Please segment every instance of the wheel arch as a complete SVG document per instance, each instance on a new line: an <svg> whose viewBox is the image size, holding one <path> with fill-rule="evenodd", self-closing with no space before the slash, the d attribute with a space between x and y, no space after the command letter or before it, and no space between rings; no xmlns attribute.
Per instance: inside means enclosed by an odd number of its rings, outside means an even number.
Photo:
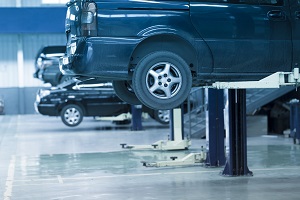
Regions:
<svg viewBox="0 0 300 200"><path fill-rule="evenodd" d="M191 70L193 76L197 75L198 70L197 69L198 64L196 51L190 42L179 36L174 34L160 34L158 35L154 35L147 38L138 44L136 48L134 50L131 57L131 61L129 67L130 67L129 71L132 72L137 63L145 56L153 52L158 51L169 51L174 53L178 55L184 59L189 66Z"/></svg>
<svg viewBox="0 0 300 200"><path fill-rule="evenodd" d="M66 106L72 104L79 106L82 110L83 114L84 117L87 113L86 114L86 109L84 105L81 103L77 101L75 101L69 100L71 101L66 101L58 107L58 113L61 114L62 109Z"/></svg>

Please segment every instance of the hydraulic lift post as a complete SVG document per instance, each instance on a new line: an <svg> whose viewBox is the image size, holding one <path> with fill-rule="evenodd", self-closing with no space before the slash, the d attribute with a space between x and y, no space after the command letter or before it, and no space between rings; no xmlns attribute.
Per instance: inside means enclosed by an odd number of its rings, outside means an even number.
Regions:
<svg viewBox="0 0 300 200"><path fill-rule="evenodd" d="M222 175L227 176L251 176L254 174L248 169L247 162L247 145L246 122L246 89L228 89L228 116L229 138L227 138L229 141L229 155L227 156L227 160Z"/></svg>
<svg viewBox="0 0 300 200"><path fill-rule="evenodd" d="M134 131L143 130L142 121L142 105L131 105L132 121L132 125L131 130Z"/></svg>
<svg viewBox="0 0 300 200"><path fill-rule="evenodd" d="M206 157L205 164L206 166L215 167L223 166L225 163L225 154L224 139L225 135L224 122L224 90L210 89L206 89L206 93L207 103L208 108L206 112L206 139L207 143L206 152Z"/></svg>
<svg viewBox="0 0 300 200"><path fill-rule="evenodd" d="M290 102L290 137L294 139L293 140L294 144L299 144L300 142L300 105L299 100L295 99L291 101Z"/></svg>

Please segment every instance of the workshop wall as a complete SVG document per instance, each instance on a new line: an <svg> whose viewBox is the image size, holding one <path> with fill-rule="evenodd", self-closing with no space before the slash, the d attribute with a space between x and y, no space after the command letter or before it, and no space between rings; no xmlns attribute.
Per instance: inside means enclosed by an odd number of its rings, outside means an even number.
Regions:
<svg viewBox="0 0 300 200"><path fill-rule="evenodd" d="M57 6L65 6L65 5L68 0L1 0L0 3L0 7L40 7Z"/></svg>
<svg viewBox="0 0 300 200"><path fill-rule="evenodd" d="M38 89L50 85L45 85L38 79L33 78L33 74L35 70L34 64L36 55L38 51L42 46L51 45L66 45L66 38L64 32L64 24L66 8L64 4L63 7L55 7L41 8L35 7L13 8L16 4L28 6L39 6L42 0L30 1L25 1L17 0L15 1L0 1L0 58L0 99L4 99L5 108L5 114L31 114L35 113L34 106L35 96ZM53 17L53 13L57 16L59 17Z"/></svg>
<svg viewBox="0 0 300 200"><path fill-rule="evenodd" d="M35 113L33 103L35 99L35 95L37 90L42 87L49 86L43 84L43 82L38 79L32 77L35 70L34 64L36 55L40 48L45 45L65 45L65 34L42 34L6 35L0 34L0 41L1 45L0 52L0 98L5 100L5 114L30 114ZM23 55L22 72L20 76L19 69L20 71L18 60L18 42L21 43Z"/></svg>

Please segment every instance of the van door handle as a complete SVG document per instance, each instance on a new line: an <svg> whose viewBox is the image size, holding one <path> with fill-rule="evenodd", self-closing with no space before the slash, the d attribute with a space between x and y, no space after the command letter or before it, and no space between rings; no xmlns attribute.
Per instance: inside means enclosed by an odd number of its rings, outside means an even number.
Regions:
<svg viewBox="0 0 300 200"><path fill-rule="evenodd" d="M296 19L300 19L300 11L296 11L295 13L295 17Z"/></svg>
<svg viewBox="0 0 300 200"><path fill-rule="evenodd" d="M273 11L269 11L267 14L268 18L271 19L275 19L279 20L277 19L284 20L285 18L285 16L283 12L279 10L271 10Z"/></svg>

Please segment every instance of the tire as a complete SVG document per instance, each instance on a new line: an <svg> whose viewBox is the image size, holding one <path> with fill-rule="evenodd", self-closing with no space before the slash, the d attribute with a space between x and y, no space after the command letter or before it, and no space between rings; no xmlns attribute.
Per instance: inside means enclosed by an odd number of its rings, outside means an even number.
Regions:
<svg viewBox="0 0 300 200"><path fill-rule="evenodd" d="M141 59L141 60L137 65L134 72L133 77L133 87L136 95L141 102L148 107L157 110L167 110L172 109L180 105L188 96L192 86L192 77L191 72L187 63L179 56L173 53L166 51L159 51L150 54Z"/></svg>
<svg viewBox="0 0 300 200"><path fill-rule="evenodd" d="M64 107L61 112L61 118L63 123L68 126L73 127L77 126L78 125L82 122L83 116L83 112L82 108L74 104L69 104Z"/></svg>
<svg viewBox="0 0 300 200"><path fill-rule="evenodd" d="M132 105L140 105L142 104L135 94L129 82L127 81L113 81L113 87L116 94L121 100L128 103Z"/></svg>
<svg viewBox="0 0 300 200"><path fill-rule="evenodd" d="M170 120L170 110L155 110L154 112L154 116L153 116L156 121L162 124L169 124Z"/></svg>

